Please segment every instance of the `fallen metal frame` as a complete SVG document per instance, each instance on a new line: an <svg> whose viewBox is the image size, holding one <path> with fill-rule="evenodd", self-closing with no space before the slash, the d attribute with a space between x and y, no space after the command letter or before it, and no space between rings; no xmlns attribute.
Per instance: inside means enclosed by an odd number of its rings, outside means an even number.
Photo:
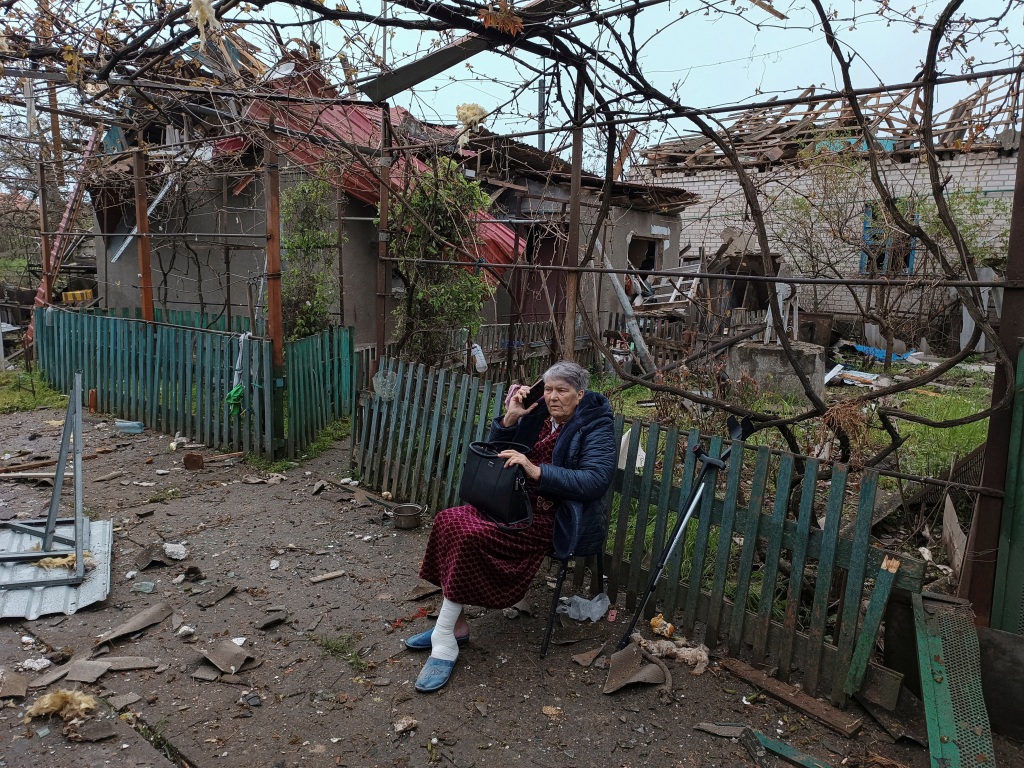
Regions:
<svg viewBox="0 0 1024 768"><path fill-rule="evenodd" d="M85 578L83 543L85 533L82 473L83 457L82 434L82 371L76 371L73 388L68 405L63 427L60 450L56 466L48 514L45 519L0 522L0 527L43 540L39 550L0 553L0 563L37 561L49 557L65 557L73 552L75 556L74 574L70 576L0 583L0 589L14 589L82 584ZM74 518L58 518L62 490L68 456L72 443L74 452L73 473L74 495ZM74 539L56 533L58 524L74 523ZM73 549L55 549L55 544Z"/></svg>

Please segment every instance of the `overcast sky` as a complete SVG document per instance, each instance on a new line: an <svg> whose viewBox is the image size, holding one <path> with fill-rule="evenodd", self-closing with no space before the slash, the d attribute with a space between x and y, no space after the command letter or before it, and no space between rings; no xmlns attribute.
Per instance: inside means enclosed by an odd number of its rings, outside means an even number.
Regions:
<svg viewBox="0 0 1024 768"><path fill-rule="evenodd" d="M649 78L665 91L678 84L681 101L690 106L705 107L762 99L777 92L792 95L810 85L831 89L839 87L839 76L812 10L802 0L776 0L774 5L790 18L783 22L745 0L736 0L734 7L743 11L743 16L694 14L679 21L680 12L696 5L678 0L642 10L638 18L638 39L654 35L641 55L641 66ZM514 97L514 88L534 75L497 53L483 53L391 100L429 121L455 123L455 105L474 101L489 111L501 109L502 113L488 121L488 127L503 132L529 131L536 126L537 90ZM909 23L892 23L874 13L879 4L874 0L844 0L835 4L842 16L860 15L858 23L836 22L837 33L858 55L855 68L856 87L910 81L919 70L927 42L927 32L914 33ZM389 58L394 65L417 59L430 38L400 31L393 36ZM648 143L691 131L683 120L648 126ZM945 2L903 2L892 0L891 7L914 8L929 23L942 8ZM1007 51L985 44L972 52L980 62L1005 56ZM1006 23L1018 41L1024 40L1020 3ZM974 0L964 4L979 14L1003 7L997 0ZM948 87L939 96L948 104L972 86ZM380 13L379 0L363 0L362 11ZM946 74L960 74L959 60L946 65ZM600 11L615 5L601 2Z"/></svg>

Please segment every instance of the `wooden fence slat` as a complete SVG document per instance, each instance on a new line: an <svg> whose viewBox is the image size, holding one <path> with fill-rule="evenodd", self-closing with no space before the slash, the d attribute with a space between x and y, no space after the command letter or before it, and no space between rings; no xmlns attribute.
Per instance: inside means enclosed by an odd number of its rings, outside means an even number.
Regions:
<svg viewBox="0 0 1024 768"><path fill-rule="evenodd" d="M395 477L393 484L392 493L396 500L408 500L408 489L409 476L412 471L416 449L420 446L421 432L419 425L420 407L422 399L424 386L428 388L432 380L427 374L426 367L421 364L415 368L415 377L416 381L411 404L412 409L409 417L408 430L408 439L405 438L405 425L403 425L403 433L400 438L405 440L405 453ZM429 403L429 393L427 397Z"/></svg>
<svg viewBox="0 0 1024 768"><path fill-rule="evenodd" d="M761 506L763 502L769 462L771 455L767 446L761 446L757 453L746 526L743 532L743 543L736 580L736 591L734 601L736 608L733 613L729 634L728 645L730 655L738 655L742 641L747 600L754 556L756 551Z"/></svg>
<svg viewBox="0 0 1024 768"><path fill-rule="evenodd" d="M803 588L803 575L807 558L807 546L813 514L819 462L813 458L804 459L804 473L795 540L791 550L791 567L789 573L785 616L783 624L784 630L784 638L779 657L779 679L785 682L789 682L792 664L794 644Z"/></svg>
<svg viewBox="0 0 1024 768"><path fill-rule="evenodd" d="M453 431L446 477L444 506L450 506L455 503L458 496L458 485L453 486L455 478L461 475L465 446L464 434L471 426L469 422L476 410L479 391L474 380L470 376L464 375L462 384L465 401L457 413L457 418Z"/></svg>
<svg viewBox="0 0 1024 768"><path fill-rule="evenodd" d="M696 614L697 602L703 577L704 563L710 535L711 522L718 472L716 467L710 466L705 477L705 488L701 500L700 515L698 519L690 572L689 589L685 603L682 625L687 632L692 632ZM722 450L722 437L716 436L711 439L708 454L713 458L719 458ZM688 534L680 546L685 547L685 540L689 538Z"/></svg>
<svg viewBox="0 0 1024 768"><path fill-rule="evenodd" d="M842 465L835 465L833 472L818 560L817 575L809 625L807 650L804 663L803 690L812 696L817 695L822 651L826 628L828 606L830 599L836 550L847 476L847 468Z"/></svg>
<svg viewBox="0 0 1024 768"><path fill-rule="evenodd" d="M436 456L439 449L439 435L441 428L441 413L450 413L446 408L450 409L454 389L450 374L442 369L436 371L436 385L429 431L429 442L425 453L423 473L421 482L423 487L422 501L436 512L437 508L431 500L438 484ZM441 408L442 398L444 398L445 406Z"/></svg>
<svg viewBox="0 0 1024 768"><path fill-rule="evenodd" d="M852 658L861 604L861 595L864 584L872 521L878 478L877 472L865 471L861 479L861 485L854 529L853 550L848 570L838 640L835 644L839 651L839 668L846 671ZM831 701L838 706L846 706L846 696L844 692L845 675L836 675L832 683Z"/></svg>
<svg viewBox="0 0 1024 768"><path fill-rule="evenodd" d="M630 564L643 561L653 479L658 456L661 431L659 425L652 423L648 428L646 455L640 487L640 491L634 521L633 547L630 556ZM640 584L640 568L631 567L626 592L626 609L630 611L634 610L637 598L642 588Z"/></svg>
<svg viewBox="0 0 1024 768"><path fill-rule="evenodd" d="M666 565L666 578L664 582L662 604L662 612L670 616L675 614L678 603L682 567L684 560L684 546L679 546L670 556ZM696 456L694 449L700 444L700 433L696 429L688 431L687 446L675 516L676 521L686 513L686 501L695 480ZM668 546L671 542L666 541L664 546ZM670 532L672 527L667 527Z"/></svg>
<svg viewBox="0 0 1024 768"><path fill-rule="evenodd" d="M444 508L447 500L443 494L444 478L450 464L449 453L449 441L452 419L446 418L442 423L435 459L434 478L430 500L431 508L437 510ZM462 418L466 392L461 382L466 376L453 375L451 380L447 406L445 413L450 415L456 419Z"/></svg>
<svg viewBox="0 0 1024 768"><path fill-rule="evenodd" d="M659 485L659 493L657 503L657 509L651 547L651 562L656 563L660 561L663 549L670 506L670 501L677 458L679 431L674 425L666 430L663 465ZM657 600L652 598L645 607L645 618L649 619L655 615Z"/></svg>
<svg viewBox="0 0 1024 768"><path fill-rule="evenodd" d="M721 619L725 598L725 587L729 569L733 544L732 540L735 515L745 454L744 443L734 442L732 448L733 458L728 467L727 484L723 507L723 516L719 528L719 539L717 548L711 592L710 605L711 612L706 622L705 637L705 645L710 648L717 647Z"/></svg>
<svg viewBox="0 0 1024 768"><path fill-rule="evenodd" d="M628 580L628 571L625 579L622 575L624 554L628 527L631 516L632 489L636 478L636 464L641 436L640 421L634 420L630 423L627 456L624 464L622 486L612 555L615 578L610 580L609 589L609 596L612 602L616 602L620 587L625 587Z"/></svg>
<svg viewBox="0 0 1024 768"><path fill-rule="evenodd" d="M780 460L772 518L768 530L767 544L764 555L764 565L761 570L762 576L761 591L755 630L755 641L752 653L753 665L760 666L764 661L768 637L768 628L772 618L776 592L775 585L778 573L778 566L781 555L784 524L787 513L793 473L793 455L785 454Z"/></svg>
<svg viewBox="0 0 1024 768"><path fill-rule="evenodd" d="M398 409L397 430L389 474L382 486L395 495L397 489L398 479L403 467L402 458L406 453L406 434L416 403L416 394L421 382L421 376L417 375L419 366L409 363L406 368L406 380Z"/></svg>

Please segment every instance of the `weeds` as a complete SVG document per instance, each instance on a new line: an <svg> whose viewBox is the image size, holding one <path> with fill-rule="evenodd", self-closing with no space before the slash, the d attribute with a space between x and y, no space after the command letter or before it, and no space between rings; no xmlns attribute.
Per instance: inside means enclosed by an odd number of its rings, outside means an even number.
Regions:
<svg viewBox="0 0 1024 768"><path fill-rule="evenodd" d="M10 413L33 410L37 408L66 408L68 400L67 396L50 388L46 383L40 371L37 368L29 372L23 370L11 371L0 373L0 413Z"/></svg>
<svg viewBox="0 0 1024 768"><path fill-rule="evenodd" d="M256 454L248 454L245 459L245 463L256 471L266 473L283 473L297 466L295 462L283 459L274 461L264 456Z"/></svg>
<svg viewBox="0 0 1024 768"><path fill-rule="evenodd" d="M350 433L350 419L339 419L329 424L320 431L316 439L306 449L302 455L303 460L315 459L332 447L334 443L339 442L347 438Z"/></svg>
<svg viewBox="0 0 1024 768"><path fill-rule="evenodd" d="M355 633L346 633L333 638L321 637L314 638L314 640L327 655L346 662L352 669L358 672L363 672L369 669L369 665L359 653L358 638Z"/></svg>
<svg viewBox="0 0 1024 768"><path fill-rule="evenodd" d="M174 500L182 497L181 491L177 488L168 488L155 494L148 499L148 503L159 503Z"/></svg>

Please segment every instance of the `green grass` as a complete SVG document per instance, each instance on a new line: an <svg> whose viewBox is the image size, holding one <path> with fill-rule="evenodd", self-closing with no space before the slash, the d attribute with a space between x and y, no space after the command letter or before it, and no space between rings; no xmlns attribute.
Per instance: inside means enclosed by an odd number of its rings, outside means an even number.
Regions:
<svg viewBox="0 0 1024 768"><path fill-rule="evenodd" d="M332 638L324 637L317 637L313 639L321 649L328 655L346 662L354 671L361 672L368 670L370 665L359 655L358 636L354 633L347 633Z"/></svg>
<svg viewBox="0 0 1024 768"><path fill-rule="evenodd" d="M318 435L314 442L309 445L300 457L304 460L308 460L319 457L336 443L348 438L350 434L350 420L343 418L328 424Z"/></svg>
<svg viewBox="0 0 1024 768"><path fill-rule="evenodd" d="M17 286L26 273L28 263L26 258L22 257L4 257L0 259L0 281L12 283Z"/></svg>
<svg viewBox="0 0 1024 768"><path fill-rule="evenodd" d="M160 503L180 498L182 497L181 491L177 488L168 488L157 493L148 499L148 503Z"/></svg>
<svg viewBox="0 0 1024 768"><path fill-rule="evenodd" d="M36 369L30 373L20 370L0 373L0 413L12 413L22 411L30 411L40 407L57 408L66 408L68 400L67 396L50 388L45 382L40 371Z"/></svg>
<svg viewBox="0 0 1024 768"><path fill-rule="evenodd" d="M901 420L897 426L901 434L910 436L900 452L900 470L907 473L933 476L949 469L951 463L963 458L986 440L988 420L984 419L963 426L941 429L937 429L913 422ZM939 398L909 391L903 397L903 410L937 421L957 419L976 413L988 407L991 397L991 389L983 386L974 386L960 389L955 393L940 393Z"/></svg>
<svg viewBox="0 0 1024 768"><path fill-rule="evenodd" d="M256 454L248 454L245 458L245 463L258 472L282 474L291 469L297 466L296 462L284 459L274 461L264 456Z"/></svg>

